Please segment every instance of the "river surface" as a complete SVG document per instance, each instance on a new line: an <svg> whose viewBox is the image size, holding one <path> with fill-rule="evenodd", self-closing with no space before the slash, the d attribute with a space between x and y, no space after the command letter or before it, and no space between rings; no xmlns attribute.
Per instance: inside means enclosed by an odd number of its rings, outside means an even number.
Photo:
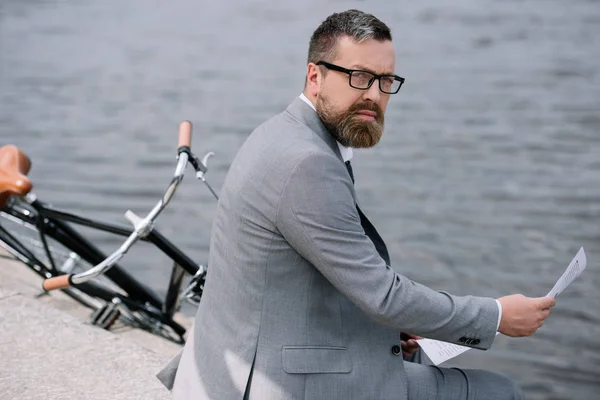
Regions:
<svg viewBox="0 0 600 400"><path fill-rule="evenodd" d="M162 195L173 172L178 122L189 118L195 125L194 147L200 155L211 149L217 154L209 163L208 179L218 191L235 153L256 124L284 109L303 88L308 38L329 13L355 7L375 14L391 27L397 54L397 73L407 79L404 88L389 102L384 139L375 149L356 151L353 163L358 194L363 208L388 243L394 268L412 279L450 293L495 296L517 293L533 296L545 295L582 245L588 256L588 270L561 296L550 318L534 337L521 339L499 337L490 352L471 351L446 364L491 369L516 379L531 399L600 399L600 123L600 1L595 0L345 1L272 2L268 1L128 0L78 1L4 0L0 1L0 144L16 143L34 160L31 175L38 197L58 207L108 221L123 222L127 208L144 215ZM217 205L206 188L189 175L157 227L199 263L206 261L211 223ZM160 293L164 293L169 270L166 260L149 246L140 246L131 252L124 265ZM103 249L113 250L119 243L112 238L90 233Z"/></svg>

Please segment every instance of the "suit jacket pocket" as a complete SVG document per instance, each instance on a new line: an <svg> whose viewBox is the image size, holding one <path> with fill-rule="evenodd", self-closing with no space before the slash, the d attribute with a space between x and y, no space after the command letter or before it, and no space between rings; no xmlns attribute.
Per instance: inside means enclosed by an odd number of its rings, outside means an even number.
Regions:
<svg viewBox="0 0 600 400"><path fill-rule="evenodd" d="M350 355L346 347L328 346L283 346L282 351L282 367L285 372L290 374L331 373L350 373L352 370L352 365Z"/></svg>

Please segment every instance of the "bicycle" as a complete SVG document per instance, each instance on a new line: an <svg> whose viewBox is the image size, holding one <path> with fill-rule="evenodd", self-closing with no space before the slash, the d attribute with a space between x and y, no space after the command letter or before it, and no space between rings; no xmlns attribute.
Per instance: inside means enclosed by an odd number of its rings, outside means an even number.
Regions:
<svg viewBox="0 0 600 400"><path fill-rule="evenodd" d="M8 253L9 257L22 262L44 279L42 287L47 292L59 289L83 305L92 309L91 323L108 330L119 320L128 325L145 330L179 344L184 344L186 329L173 319L183 300L198 306L202 294L207 268L196 263L154 228L154 222L170 201L182 180L188 163L194 168L197 178L203 181L217 200L217 195L205 178L208 160L214 153L208 152L201 160L191 152L192 125L188 120L180 124L175 173L164 195L145 218L141 218L129 210L124 215L134 228L95 220L59 210L39 200L32 190L32 184L27 177L32 162L22 150L12 145L0 147L0 244ZM128 272L118 263L138 240L150 242L174 262L166 295L163 300ZM107 256L75 229L73 225L79 225L121 236L127 236L125 242L115 251ZM182 291L182 284L186 274L191 277L189 284Z"/></svg>

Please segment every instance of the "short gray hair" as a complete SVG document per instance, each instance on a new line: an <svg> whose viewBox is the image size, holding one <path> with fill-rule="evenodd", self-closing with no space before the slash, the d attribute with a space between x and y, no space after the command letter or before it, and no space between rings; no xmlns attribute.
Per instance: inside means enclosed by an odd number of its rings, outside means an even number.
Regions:
<svg viewBox="0 0 600 400"><path fill-rule="evenodd" d="M335 56L336 45L339 39L344 36L348 36L358 43L372 39L379 41L392 40L391 32L388 26L373 15L365 13L361 11L352 9L339 13L335 13L327 17L315 31L310 40L308 54L308 63L322 61L332 61Z"/></svg>

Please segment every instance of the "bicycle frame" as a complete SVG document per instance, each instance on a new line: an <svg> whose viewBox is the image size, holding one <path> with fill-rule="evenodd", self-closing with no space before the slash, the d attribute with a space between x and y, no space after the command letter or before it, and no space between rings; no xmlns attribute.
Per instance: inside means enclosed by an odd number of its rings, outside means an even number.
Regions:
<svg viewBox="0 0 600 400"><path fill-rule="evenodd" d="M109 270L104 274L129 294L130 299L142 304L147 302L159 310L168 318L173 316L178 305L177 301L182 279L184 275L184 271L193 276L199 271L200 267L154 228L142 240L151 243L174 262L165 300L161 300L152 290L139 282L117 264L115 268ZM44 221L40 231L80 254L86 261L93 265L98 264L107 258L105 254L68 224L73 224L86 227L120 236L130 236L134 230L128 227L103 222L83 217L52 208L38 200L28 202L38 213L37 221ZM18 208L4 211L10 214L19 212ZM93 282L86 282L75 285L82 287ZM31 254L30 258L37 261L39 265L44 265ZM0 231L0 239L8 233ZM42 273L43 278L49 277Z"/></svg>

